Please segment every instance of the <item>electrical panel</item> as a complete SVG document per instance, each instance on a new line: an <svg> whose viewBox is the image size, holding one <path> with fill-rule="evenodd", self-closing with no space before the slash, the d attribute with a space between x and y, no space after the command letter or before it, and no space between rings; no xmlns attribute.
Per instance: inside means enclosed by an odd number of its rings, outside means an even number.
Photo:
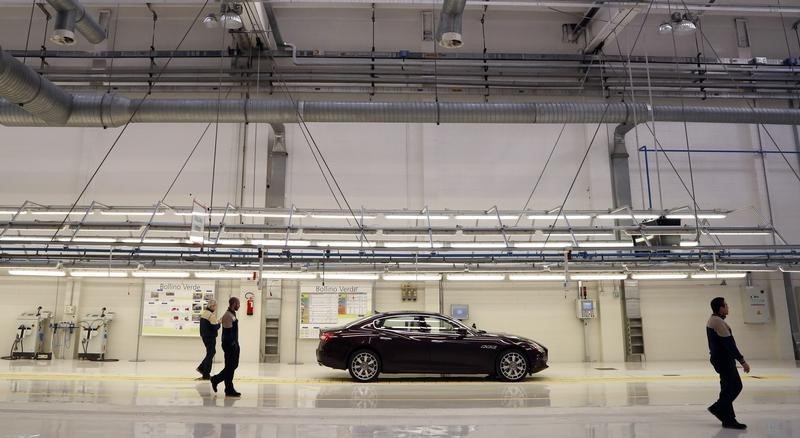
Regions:
<svg viewBox="0 0 800 438"><path fill-rule="evenodd" d="M592 319L596 318L596 304L595 300L591 299L576 299L576 305L577 317L580 319Z"/></svg>
<svg viewBox="0 0 800 438"><path fill-rule="evenodd" d="M742 294L743 314L743 322L749 324L763 324L770 321L769 298L769 294L767 290L751 287L745 287Z"/></svg>
<svg viewBox="0 0 800 438"><path fill-rule="evenodd" d="M401 298L403 302L410 301L416 302L418 298L418 291L416 287L410 284L401 284Z"/></svg>

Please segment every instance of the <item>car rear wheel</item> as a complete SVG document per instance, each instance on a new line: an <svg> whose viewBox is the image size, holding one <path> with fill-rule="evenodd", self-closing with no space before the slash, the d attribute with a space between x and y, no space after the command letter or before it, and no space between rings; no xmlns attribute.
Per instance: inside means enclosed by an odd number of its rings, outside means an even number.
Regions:
<svg viewBox="0 0 800 438"><path fill-rule="evenodd" d="M349 372L352 378L360 382L368 382L376 380L381 370L381 362L377 354L369 350L359 350L352 355L349 362L348 367Z"/></svg>
<svg viewBox="0 0 800 438"><path fill-rule="evenodd" d="M527 361L523 354L517 350L509 350L501 353L497 360L496 371L497 376L502 380L507 381L519 381L525 378L529 371L529 366Z"/></svg>

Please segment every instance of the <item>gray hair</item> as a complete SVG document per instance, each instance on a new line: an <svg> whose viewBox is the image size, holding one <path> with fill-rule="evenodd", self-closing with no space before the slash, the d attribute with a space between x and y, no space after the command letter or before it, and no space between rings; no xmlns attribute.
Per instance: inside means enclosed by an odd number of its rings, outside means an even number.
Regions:
<svg viewBox="0 0 800 438"><path fill-rule="evenodd" d="M210 308L212 305L216 305L217 303L217 301L215 299L211 299L207 301L206 308Z"/></svg>

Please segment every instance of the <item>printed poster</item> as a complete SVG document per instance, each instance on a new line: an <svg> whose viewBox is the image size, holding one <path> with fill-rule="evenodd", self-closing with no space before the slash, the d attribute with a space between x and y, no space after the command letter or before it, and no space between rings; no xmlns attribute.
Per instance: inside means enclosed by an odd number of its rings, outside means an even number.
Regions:
<svg viewBox="0 0 800 438"><path fill-rule="evenodd" d="M300 284L300 338L312 339L319 337L319 329L339 326L372 313L372 283L331 283L327 282L324 286L320 283L304 283Z"/></svg>
<svg viewBox="0 0 800 438"><path fill-rule="evenodd" d="M145 280L144 303L142 317L142 336L182 336L195 337L199 336L199 329L200 315L210 299L215 299L215 281L209 280L158 279L160 280Z"/></svg>

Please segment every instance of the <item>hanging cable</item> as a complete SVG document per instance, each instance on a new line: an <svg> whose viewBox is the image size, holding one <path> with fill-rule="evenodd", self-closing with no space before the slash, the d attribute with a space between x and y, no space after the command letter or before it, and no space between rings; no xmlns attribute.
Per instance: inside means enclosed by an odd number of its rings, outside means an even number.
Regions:
<svg viewBox="0 0 800 438"><path fill-rule="evenodd" d="M325 181L339 209L343 209L342 204L339 199L340 196L350 215L347 219L348 225L353 225L349 222L351 217L356 224L358 231L357 233L364 242L369 242L363 230L363 225L352 208L335 176L299 110L294 97L284 80L281 81L284 91L295 109L295 113L298 118L300 130ZM281 75L275 70L275 60L270 53L272 61L272 73L280 79ZM254 23L257 32L267 35L266 31L258 23Z"/></svg>
<svg viewBox="0 0 800 438"><path fill-rule="evenodd" d="M221 31L220 50L219 66L217 94L217 101L213 153L212 164L211 181L210 202L208 207L209 213L208 215L209 225L212 225L212 216L214 201L214 196L216 169L216 165L219 133L219 123L221 111L222 85L225 37L227 33L227 29L223 26L220 26ZM211 229L209 226L209 239L211 235Z"/></svg>
<svg viewBox="0 0 800 438"><path fill-rule="evenodd" d="M27 32L25 46L25 50L22 63L26 64L28 48L29 48L30 38L32 27L32 21L36 4L36 0L32 0L31 7Z"/></svg>
<svg viewBox="0 0 800 438"><path fill-rule="evenodd" d="M485 21L486 15L488 8L488 0L486 4L484 4L483 11L480 21L481 25L482 36L483 50L483 65L484 77L483 75L485 89L484 96L484 102L488 102L488 98L490 93L488 70L489 70L487 58L486 34L485 29Z"/></svg>
<svg viewBox="0 0 800 438"><path fill-rule="evenodd" d="M68 220L70 215L74 210L110 155L116 147L134 118L150 94L146 94L136 105L130 116L117 135L98 165L92 173L90 177L70 207L67 213L60 223L52 237L51 241L56 239L58 233ZM178 51L187 38L189 33L197 22L207 5L209 0L205 0L203 4L198 10L196 15L174 50L164 65L160 70L155 82L157 82L166 70L173 59L174 53ZM47 242L46 246L48 249L51 243Z"/></svg>
<svg viewBox="0 0 800 438"><path fill-rule="evenodd" d="M116 10L115 16L114 35L112 41L111 51L116 51L116 44L118 32L117 31L119 23L119 12L120 6L118 3ZM112 90L113 76L113 72L115 57L110 57L110 61L108 79L108 86L107 93L111 94Z"/></svg>

